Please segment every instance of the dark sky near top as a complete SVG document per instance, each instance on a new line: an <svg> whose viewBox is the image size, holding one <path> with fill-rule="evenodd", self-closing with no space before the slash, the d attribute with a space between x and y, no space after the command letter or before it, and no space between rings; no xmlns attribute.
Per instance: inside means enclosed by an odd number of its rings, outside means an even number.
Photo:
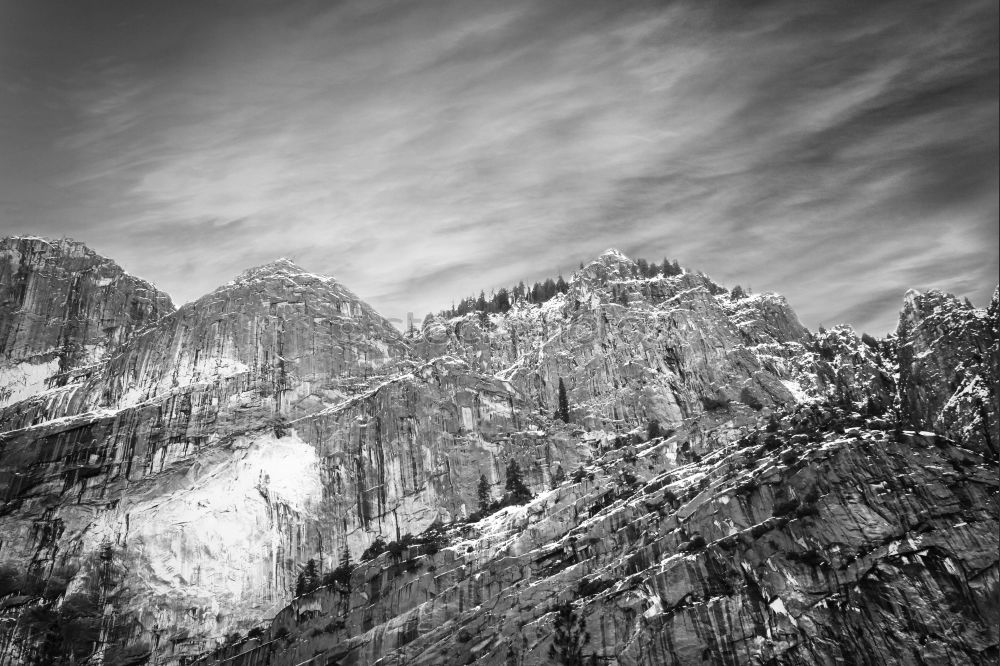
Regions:
<svg viewBox="0 0 1000 666"><path fill-rule="evenodd" d="M985 305L998 279L998 2L611 2L512 0L290 2L239 0L0 0L0 233L74 237L187 302L251 266L287 255L311 271L334 275L390 318L439 309L474 291L570 272L608 247L652 259L668 257L731 285L783 292L808 326L846 322L876 334L891 330L905 289L941 287Z"/></svg>

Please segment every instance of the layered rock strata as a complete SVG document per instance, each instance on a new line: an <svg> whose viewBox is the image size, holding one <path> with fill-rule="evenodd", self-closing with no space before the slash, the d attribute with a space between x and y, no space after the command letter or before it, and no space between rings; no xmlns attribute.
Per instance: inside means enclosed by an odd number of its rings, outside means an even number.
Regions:
<svg viewBox="0 0 1000 666"><path fill-rule="evenodd" d="M203 663L250 664L549 664L557 602L568 601L591 639L580 643L584 657L597 656L597 663L654 664L992 663L997 657L1000 580L998 576L996 465L977 453L936 436L904 431L899 435L872 428L841 411L807 408L786 414L777 433L754 427L697 463L684 463L677 437L651 440L630 451L616 450L598 457L581 475L519 507L451 531L452 544L434 555L416 547L356 567L348 585L325 587L299 598L278 614L266 632L208 657ZM805 442L794 432L804 420L812 433Z"/></svg>

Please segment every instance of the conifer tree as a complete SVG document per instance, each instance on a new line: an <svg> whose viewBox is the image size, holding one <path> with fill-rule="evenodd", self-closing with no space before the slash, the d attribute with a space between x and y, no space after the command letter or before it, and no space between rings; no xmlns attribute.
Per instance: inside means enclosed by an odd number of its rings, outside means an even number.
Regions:
<svg viewBox="0 0 1000 666"><path fill-rule="evenodd" d="M336 568L324 575L323 580L323 585L334 585L339 591L349 593L353 566L348 545L345 543L343 550L341 552L340 563Z"/></svg>
<svg viewBox="0 0 1000 666"><path fill-rule="evenodd" d="M485 475L481 475L478 486L477 491L479 507L479 511L481 515L485 515L488 511L491 500L490 485Z"/></svg>
<svg viewBox="0 0 1000 666"><path fill-rule="evenodd" d="M562 378L560 376L558 387L558 407L557 416L565 423L569 423L569 410L568 399L566 389Z"/></svg>
<svg viewBox="0 0 1000 666"><path fill-rule="evenodd" d="M586 625L583 617L578 617L574 611L570 601L564 601L553 609L556 613L554 628L553 643L550 647L548 655L550 659L564 666L584 666L583 649L590 641L590 634L586 630Z"/></svg>
<svg viewBox="0 0 1000 666"><path fill-rule="evenodd" d="M510 298L506 288L501 288L497 293L495 298L496 308L496 312L505 313L510 310L511 306Z"/></svg>
<svg viewBox="0 0 1000 666"><path fill-rule="evenodd" d="M547 301L555 295L557 291L556 286L556 282L550 278L549 278L544 281L543 286L543 301Z"/></svg>
<svg viewBox="0 0 1000 666"><path fill-rule="evenodd" d="M318 586L319 580L319 576L315 559L310 558L306 564L301 575L302 579L304 592L308 592L314 590Z"/></svg>
<svg viewBox="0 0 1000 666"><path fill-rule="evenodd" d="M517 503L521 503L525 502L531 498L531 493L523 481L522 472L520 467L516 460L511 459L506 468L506 476L505 489L510 500Z"/></svg>

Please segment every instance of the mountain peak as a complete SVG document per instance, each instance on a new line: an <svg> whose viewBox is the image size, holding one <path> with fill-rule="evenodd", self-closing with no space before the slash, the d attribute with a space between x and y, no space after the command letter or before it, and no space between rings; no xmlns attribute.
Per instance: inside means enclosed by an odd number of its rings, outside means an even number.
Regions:
<svg viewBox="0 0 1000 666"><path fill-rule="evenodd" d="M288 258L282 257L267 263L249 268L219 287L188 305L194 309L205 308L214 315L218 310L220 300L230 305L223 306L238 310L247 308L270 307L277 303L304 302L308 300L310 311L321 317L326 315L332 320L343 316L366 322L365 328L369 336L383 340L395 340L400 337L398 330L387 320L356 294L334 277L315 273L306 270Z"/></svg>
<svg viewBox="0 0 1000 666"><path fill-rule="evenodd" d="M230 284L281 276L293 279L300 280L304 278L310 281L317 281L329 284L333 284L337 282L333 277L314 273L308 271L287 257L280 257L270 262L249 268L240 273Z"/></svg>
<svg viewBox="0 0 1000 666"><path fill-rule="evenodd" d="M634 261L617 248L608 248L593 261L588 264L574 275L574 279L582 279L587 282L597 281L601 282L610 279L626 279L634 276L637 269Z"/></svg>
<svg viewBox="0 0 1000 666"><path fill-rule="evenodd" d="M300 272L305 272L303 268L287 257L280 257L272 261L249 269L247 271L273 271L290 270Z"/></svg>
<svg viewBox="0 0 1000 666"><path fill-rule="evenodd" d="M634 263L627 255L618 249L611 247L600 254L597 260L606 262L610 260L620 262Z"/></svg>
<svg viewBox="0 0 1000 666"><path fill-rule="evenodd" d="M54 238L32 235L20 235L0 238L0 248L7 249L16 249L21 252L40 253L47 253L55 256L78 257L91 257L106 263L114 264L115 262L99 254L84 243L67 237Z"/></svg>

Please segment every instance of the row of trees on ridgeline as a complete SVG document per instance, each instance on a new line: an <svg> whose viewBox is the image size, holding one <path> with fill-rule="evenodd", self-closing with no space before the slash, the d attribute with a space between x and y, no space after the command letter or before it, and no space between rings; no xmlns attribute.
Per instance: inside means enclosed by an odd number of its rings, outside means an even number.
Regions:
<svg viewBox="0 0 1000 666"><path fill-rule="evenodd" d="M539 303L544 303L559 293L566 293L568 289L568 284L560 274L556 280L548 279L543 282L536 282L530 289L522 282L510 289L502 288L498 291L494 292L487 298L485 292L481 291L478 297L469 297L462 300L450 309L441 312L441 316L450 317L461 316L473 312L491 314L508 312L516 302Z"/></svg>
<svg viewBox="0 0 1000 666"><path fill-rule="evenodd" d="M511 288L503 288L491 293L489 297L482 290L478 297L471 296L461 300L458 304L449 309L442 311L440 315L446 317L462 316L474 312L490 314L504 313L510 310L513 305L519 302L538 304L546 302L559 293L565 294L570 286L560 274L555 280L549 278L540 282L536 282L529 288L523 281ZM673 263L665 258L661 263L651 262L645 259L637 259L636 264L642 277L670 276L682 274L683 270L675 259ZM581 262L580 269L584 268Z"/></svg>

